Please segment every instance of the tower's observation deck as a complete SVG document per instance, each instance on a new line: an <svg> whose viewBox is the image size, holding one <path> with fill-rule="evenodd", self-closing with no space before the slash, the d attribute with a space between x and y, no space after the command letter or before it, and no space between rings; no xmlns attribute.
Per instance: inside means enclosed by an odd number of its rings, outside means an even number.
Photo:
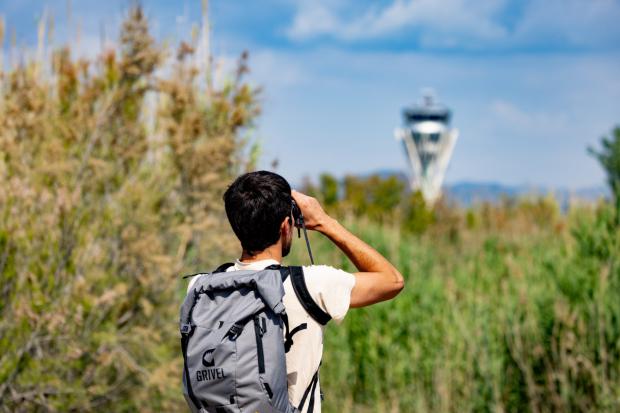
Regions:
<svg viewBox="0 0 620 413"><path fill-rule="evenodd" d="M451 113L446 107L436 102L431 94L426 94L421 103L415 104L403 110L404 126L395 130L395 138L402 141L410 165L411 173L410 181L412 189L421 191L427 203L432 204L441 196L441 187L448 164L458 136L458 131L450 127Z"/></svg>

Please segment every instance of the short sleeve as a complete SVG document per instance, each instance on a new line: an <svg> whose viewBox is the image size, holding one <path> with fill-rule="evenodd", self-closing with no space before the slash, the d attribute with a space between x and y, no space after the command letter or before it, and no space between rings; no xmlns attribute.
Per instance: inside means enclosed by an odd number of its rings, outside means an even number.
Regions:
<svg viewBox="0 0 620 413"><path fill-rule="evenodd" d="M349 308L351 295L351 292L355 284L355 278L353 274L325 265L315 265L303 267L305 280L310 294L319 307L330 315L334 321L338 323L343 320Z"/></svg>
<svg viewBox="0 0 620 413"><path fill-rule="evenodd" d="M191 278L189 283L188 284L187 290L186 292L188 295L193 286L198 278L198 276L195 276Z"/></svg>

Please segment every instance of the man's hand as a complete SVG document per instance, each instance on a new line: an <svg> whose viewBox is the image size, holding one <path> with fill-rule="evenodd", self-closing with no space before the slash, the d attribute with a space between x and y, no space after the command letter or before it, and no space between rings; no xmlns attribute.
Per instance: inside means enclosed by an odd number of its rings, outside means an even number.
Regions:
<svg viewBox="0 0 620 413"><path fill-rule="evenodd" d="M304 217L304 222L307 229L320 231L330 218L321 206L317 199L294 190L292 190L292 196L300 209Z"/></svg>
<svg viewBox="0 0 620 413"><path fill-rule="evenodd" d="M356 282L351 294L350 307L362 307L393 298L404 288L404 279L398 270L385 258L370 246L347 230L334 219L325 213L318 201L314 198L293 190L292 195L303 214L306 227L320 232L329 238L340 250L344 252L360 272L354 273Z"/></svg>

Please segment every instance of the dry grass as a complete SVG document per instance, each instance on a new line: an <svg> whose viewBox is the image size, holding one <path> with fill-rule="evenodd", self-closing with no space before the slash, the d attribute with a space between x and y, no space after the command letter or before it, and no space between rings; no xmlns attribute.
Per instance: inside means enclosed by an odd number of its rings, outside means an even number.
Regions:
<svg viewBox="0 0 620 413"><path fill-rule="evenodd" d="M173 411L183 408L179 379L180 366L176 323L181 272L219 261L223 252L236 245L226 229L219 196L230 179L247 166L240 162L244 131L258 114L257 92L244 82L247 56L242 56L236 73L223 85L214 87L208 65L197 65L193 42L182 43L174 55L158 44L148 33L148 24L140 8L128 12L116 50L108 50L94 61L73 59L69 47L54 52L49 61L30 60L1 74L0 101L0 308L0 411Z"/></svg>

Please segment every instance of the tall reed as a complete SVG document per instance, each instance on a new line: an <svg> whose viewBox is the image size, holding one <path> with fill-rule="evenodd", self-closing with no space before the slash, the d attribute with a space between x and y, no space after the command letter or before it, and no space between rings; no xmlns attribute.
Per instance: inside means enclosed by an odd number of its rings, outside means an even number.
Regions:
<svg viewBox="0 0 620 413"><path fill-rule="evenodd" d="M403 272L407 280L405 290L392 301L362 309L351 309L342 325L327 328L321 380L326 395L325 412L544 412L555 411L610 412L620 410L620 265L619 233L615 224L613 207L607 205L573 210L569 215L541 221L537 218L541 212L528 201L518 206L486 206L461 214L453 228L430 232L422 236L409 235L396 225L382 225L360 218L344 220L345 224L385 255ZM316 262L356 271L343 255L324 238L313 233L312 241ZM304 243L296 243L288 263L307 262Z"/></svg>
<svg viewBox="0 0 620 413"><path fill-rule="evenodd" d="M224 84L214 85L211 61L199 61L198 39L182 42L174 53L157 42L149 33L147 20L141 8L130 9L121 29L117 46L106 50L94 61L74 57L69 46L54 51L47 60L27 59L0 74L0 330L0 412L61 411L177 411L185 408L180 389L180 359L176 321L181 291L180 273L218 259L235 243L224 227L225 220L219 198L228 180L247 167L242 157L246 132L259 112L257 90L246 84L247 55L241 56L236 70Z"/></svg>

